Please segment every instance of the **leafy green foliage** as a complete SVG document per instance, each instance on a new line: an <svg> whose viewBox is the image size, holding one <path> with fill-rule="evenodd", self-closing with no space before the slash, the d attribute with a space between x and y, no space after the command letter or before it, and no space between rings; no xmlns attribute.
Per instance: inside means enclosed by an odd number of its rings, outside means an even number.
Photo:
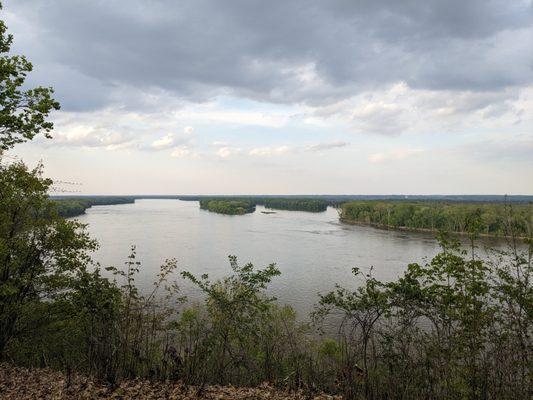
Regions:
<svg viewBox="0 0 533 400"><path fill-rule="evenodd" d="M200 208L219 213L233 215L240 215L254 212L256 208L256 204L264 204L266 208L298 211L321 212L327 209L327 202L323 200L311 199L296 199L274 198L227 199L223 198L218 199L199 199L200 204Z"/></svg>
<svg viewBox="0 0 533 400"><path fill-rule="evenodd" d="M256 208L255 204L251 201L245 200L216 200L204 199L200 201L200 208L213 212L222 214L233 215L242 215L248 213L253 213Z"/></svg>
<svg viewBox="0 0 533 400"><path fill-rule="evenodd" d="M96 243L89 238L83 226L76 221L67 221L57 216L54 206L48 199L47 191L51 181L42 177L42 165L30 170L21 162L8 165L0 164L0 354L11 340L25 331L32 329L31 320L27 320L28 311L39 305L44 306L43 301L53 299L71 286L73 279L78 275L84 273L86 266L90 262L89 253L96 248Z"/></svg>
<svg viewBox="0 0 533 400"><path fill-rule="evenodd" d="M488 398L529 398L531 394L531 345L532 324L533 319L531 275L533 271L531 263L531 240L526 239L526 247L511 247L510 252L499 252L500 257L492 262L486 262L460 248L456 241L445 235L441 238L443 251L425 264L410 264L402 277L386 284L378 281L369 275L363 277L363 284L353 291L340 287L322 297L314 316L319 319L332 315L340 315L342 319L339 338L342 352L338 363L342 367L341 386L346 398L433 398L438 399L461 398L483 399ZM354 269L356 276L361 277L359 270Z"/></svg>
<svg viewBox="0 0 533 400"><path fill-rule="evenodd" d="M110 205L134 203L135 199L131 197L100 196L102 197L80 197L68 198L52 199L56 205L57 211L59 215L66 218L78 216L84 214L87 209L93 206L104 205Z"/></svg>
<svg viewBox="0 0 533 400"><path fill-rule="evenodd" d="M51 111L59 109L59 103L52 98L53 90L49 88L39 87L32 89L23 90L27 75L32 71L33 66L24 56L10 55L10 50L13 39L12 35L7 34L7 28L4 22L0 20L0 151L9 149L18 143L30 140L36 135L42 132L46 137L50 137L53 124L46 119ZM0 2L0 9L3 7Z"/></svg>
<svg viewBox="0 0 533 400"><path fill-rule="evenodd" d="M188 272L182 272L183 277L195 284L206 296L206 305L208 328L203 345L205 349L203 353L205 366L212 365L214 370L205 371L207 375L195 378L204 382L212 381L225 383L238 381L244 383L254 378L248 374L250 369L258 370L270 368L272 352L269 346L273 341L263 340L269 332L265 327L279 310L273 308L274 299L265 295L264 291L272 278L280 274L279 270L272 264L262 270L254 270L252 263L240 266L235 257L230 257L230 263L233 274L215 282L210 282L207 274L199 278Z"/></svg>
<svg viewBox="0 0 533 400"><path fill-rule="evenodd" d="M340 212L340 221L364 223L393 228L404 228L417 230L444 231L461 233L474 231L478 234L509 236L512 230L515 235L524 236L530 236L533 229L533 204L516 204L512 206L503 204L485 203L450 203L428 202L376 201L357 201L342 204ZM508 208L512 208L512 213L508 213ZM509 219L510 214L513 218Z"/></svg>
<svg viewBox="0 0 533 400"><path fill-rule="evenodd" d="M277 198L273 199L269 198L264 200L264 204L266 208L296 211L321 212L326 211L328 204L325 200L309 199L291 199Z"/></svg>

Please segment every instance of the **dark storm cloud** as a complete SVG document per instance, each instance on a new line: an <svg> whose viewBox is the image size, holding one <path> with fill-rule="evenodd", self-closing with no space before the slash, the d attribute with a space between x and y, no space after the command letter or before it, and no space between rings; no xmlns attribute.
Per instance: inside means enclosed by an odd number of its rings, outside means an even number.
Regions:
<svg viewBox="0 0 533 400"><path fill-rule="evenodd" d="M12 30L16 34L17 47L39 65L44 66L34 79L55 85L65 108L74 109L93 109L115 102L134 107L144 104L143 96L149 92L165 93L175 98L191 101L201 101L223 94L281 103L326 104L395 82L404 81L411 87L438 90L498 91L508 87L527 85L533 83L533 6L528 1L448 0L366 1L344 0L317 1L201 0L178 1L164 0L5 0L4 4Z"/></svg>

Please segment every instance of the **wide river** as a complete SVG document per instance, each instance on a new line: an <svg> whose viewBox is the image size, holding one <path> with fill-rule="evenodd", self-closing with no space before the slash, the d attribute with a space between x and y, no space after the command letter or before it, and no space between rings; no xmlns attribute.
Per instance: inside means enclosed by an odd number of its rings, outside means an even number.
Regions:
<svg viewBox="0 0 533 400"><path fill-rule="evenodd" d="M305 318L318 300L318 293L325 293L334 288L335 283L354 288L360 283L351 272L353 266L367 272L373 266L373 276L384 281L393 280L404 271L409 262L422 262L440 251L433 235L382 230L370 227L347 225L339 222L337 211L330 207L326 212L314 213L276 210L275 214L264 214L265 208L259 205L255 213L242 216L228 216L201 210L197 201L161 200L138 200L133 204L91 207L79 220L88 224L90 234L100 242L100 248L93 257L104 266L123 266L132 245L137 245L137 259L143 263L137 282L140 288L146 290L152 285L159 267L166 258L178 259L179 271L186 270L198 275L206 273L213 279L231 273L227 255L236 255L241 264L251 262L259 268L275 262L283 274L274 279L269 290L282 303L292 304L300 318ZM199 292L179 280L185 294L192 300L200 300Z"/></svg>

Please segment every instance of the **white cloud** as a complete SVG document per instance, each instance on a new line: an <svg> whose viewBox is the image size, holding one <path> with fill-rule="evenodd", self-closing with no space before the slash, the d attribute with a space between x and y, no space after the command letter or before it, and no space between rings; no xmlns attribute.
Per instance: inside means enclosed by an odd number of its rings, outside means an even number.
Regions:
<svg viewBox="0 0 533 400"><path fill-rule="evenodd" d="M393 150L371 154L367 159L372 163L380 163L390 161L404 160L411 157L419 155L425 151L422 149L393 149Z"/></svg>
<svg viewBox="0 0 533 400"><path fill-rule="evenodd" d="M178 158L184 157L187 156L191 154L191 150L186 146L176 146L178 147L174 147L171 153L171 157Z"/></svg>
<svg viewBox="0 0 533 400"><path fill-rule="evenodd" d="M54 132L53 137L53 141L43 141L44 145L54 144L58 144L66 146L71 146L93 148L104 148L108 150L114 150L129 147L133 144L134 138L128 134L112 130L108 130L101 128L93 127L82 124L72 124L65 128Z"/></svg>
<svg viewBox="0 0 533 400"><path fill-rule="evenodd" d="M280 155L288 153L292 151L293 150L290 146L282 145L284 146L272 147L267 147L253 148L247 153L251 156L269 156Z"/></svg>
<svg viewBox="0 0 533 400"><path fill-rule="evenodd" d="M495 91L476 92L472 91L434 90L413 88L401 82L382 89L362 92L350 98L333 104L307 109L302 119L302 123L325 127L339 124L357 133L392 136L408 133L422 134L447 132L462 133L469 129L484 130L507 129L514 125L519 125L525 129L532 124L532 114L529 106L533 101L533 86Z"/></svg>
<svg viewBox="0 0 533 400"><path fill-rule="evenodd" d="M279 146L269 146L263 147L253 148L248 151L248 155L253 156L262 157L283 155L291 153L297 153L301 151L312 152L318 152L330 150L337 148L341 148L349 145L349 143L342 141L333 141L331 142L323 142L314 144L310 144L305 146L289 146L285 145Z"/></svg>
<svg viewBox="0 0 533 400"><path fill-rule="evenodd" d="M170 134L163 137L152 142L151 147L156 150L160 150L170 148L174 145L175 139L174 135Z"/></svg>
<svg viewBox="0 0 533 400"><path fill-rule="evenodd" d="M221 147L215 154L221 158L228 158L237 155L241 153L241 149L240 148L230 147Z"/></svg>
<svg viewBox="0 0 533 400"><path fill-rule="evenodd" d="M175 119L171 114L164 112L130 112L117 108L111 108L103 110L88 112L63 112L54 113L53 118L55 128L52 134L55 140L49 141L39 137L35 141L45 146L58 145L73 147L79 147L104 148L108 150L116 150L126 148L141 150L159 150L170 149L177 146L190 144L194 137L194 129L180 121ZM159 136L154 137L154 132L159 132Z"/></svg>
<svg viewBox="0 0 533 400"><path fill-rule="evenodd" d="M150 147L155 150L159 150L168 149L176 146L176 145L190 141L193 133L193 127L188 126L183 129L183 134L178 135L171 133L164 136L156 140L151 143Z"/></svg>
<svg viewBox="0 0 533 400"><path fill-rule="evenodd" d="M224 141L214 141L213 143L212 141L212 146L219 147L225 147L229 146L229 143Z"/></svg>
<svg viewBox="0 0 533 400"><path fill-rule="evenodd" d="M334 141L332 142L324 142L306 146L305 150L308 151L317 152L326 150L330 150L332 149L345 147L349 145L349 143L342 141Z"/></svg>
<svg viewBox="0 0 533 400"><path fill-rule="evenodd" d="M175 112L174 116L179 119L187 120L204 124L223 124L236 125L259 126L274 128L278 128L286 125L290 119L290 115L283 112L268 112L244 111L228 109L211 104L207 106L197 105Z"/></svg>

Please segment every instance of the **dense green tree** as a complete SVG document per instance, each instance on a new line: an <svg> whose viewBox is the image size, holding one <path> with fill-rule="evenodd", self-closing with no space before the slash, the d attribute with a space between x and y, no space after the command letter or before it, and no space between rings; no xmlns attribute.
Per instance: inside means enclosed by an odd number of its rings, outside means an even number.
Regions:
<svg viewBox="0 0 533 400"><path fill-rule="evenodd" d="M6 164L1 162L1 152L10 148L17 143L32 139L36 134L43 132L48 137L53 125L46 119L51 109L59 109L59 104L51 98L52 89L47 88L23 89L27 75L33 68L24 56L14 56L9 54L13 38L8 32L4 22L0 21L0 232L0 357L4 356L7 346L25 332L33 330L42 320L43 310L53 303L54 298L70 287L72 278L86 269L89 258L88 253L95 249L96 243L89 238L81 224L59 218L52 203L48 200L48 191L53 181L42 177L42 164L31 170L21 162Z"/></svg>
<svg viewBox="0 0 533 400"><path fill-rule="evenodd" d="M508 236L511 228L517 236L525 237L530 236L533 228L533 204L514 204L511 211L505 204L491 203L469 203L415 202L393 201L354 201L342 204L340 211L340 219L345 222L370 224L387 228L457 232L462 233L471 232L475 224L475 234Z"/></svg>
<svg viewBox="0 0 533 400"><path fill-rule="evenodd" d="M95 249L96 243L90 239L83 226L77 222L64 220L57 215L54 204L50 201L47 194L51 181L42 176L42 164L30 171L21 161L10 165L0 164L0 352L4 351L9 342L23 332L32 329L30 317L30 312L37 303L53 300L55 296L70 287L71 281L77 274L84 271L90 261L89 252Z"/></svg>
<svg viewBox="0 0 533 400"><path fill-rule="evenodd" d="M78 216L84 214L87 209L93 206L104 205L110 205L134 203L135 199L131 197L101 196L90 196L86 197L60 198L54 198L52 199L56 205L57 211L59 215L66 218Z"/></svg>
<svg viewBox="0 0 533 400"><path fill-rule="evenodd" d="M33 70L32 64L23 56L11 55L10 50L13 39L12 35L7 34L7 28L4 22L0 20L0 151L10 149L14 145L31 139L39 133L44 133L45 137L49 137L54 124L46 119L51 111L59 109L59 103L52 98L53 91L51 88L39 87L31 89L24 89L27 74ZM0 9L3 7L0 2Z"/></svg>
<svg viewBox="0 0 533 400"><path fill-rule="evenodd" d="M328 205L325 200L309 199L291 199L277 198L273 199L269 198L264 200L264 204L266 208L275 209L289 210L294 211L298 211L319 212L326 211Z"/></svg>
<svg viewBox="0 0 533 400"><path fill-rule="evenodd" d="M233 215L242 215L247 213L251 213L255 212L256 207L254 202L250 200L226 199L201 199L200 202L200 208L213 212L222 214Z"/></svg>

